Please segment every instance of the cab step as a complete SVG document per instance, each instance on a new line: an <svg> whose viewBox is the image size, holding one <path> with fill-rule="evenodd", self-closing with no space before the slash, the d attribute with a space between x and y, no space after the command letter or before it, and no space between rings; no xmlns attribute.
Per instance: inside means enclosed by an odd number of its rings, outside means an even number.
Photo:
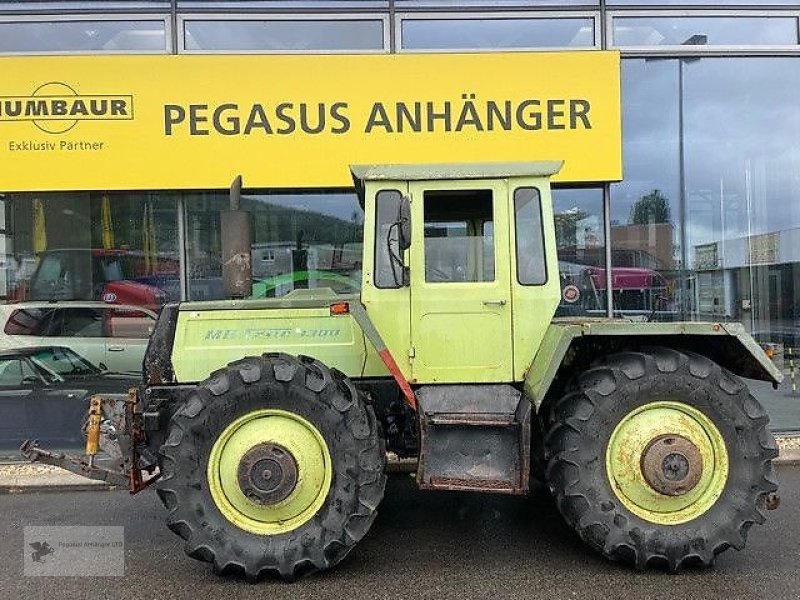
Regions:
<svg viewBox="0 0 800 600"><path fill-rule="evenodd" d="M420 453L417 471L417 482L420 489L472 491L515 494L525 494L528 490L530 456L531 404L515 387L504 384L486 385L430 385L419 388L416 392L420 413Z"/></svg>

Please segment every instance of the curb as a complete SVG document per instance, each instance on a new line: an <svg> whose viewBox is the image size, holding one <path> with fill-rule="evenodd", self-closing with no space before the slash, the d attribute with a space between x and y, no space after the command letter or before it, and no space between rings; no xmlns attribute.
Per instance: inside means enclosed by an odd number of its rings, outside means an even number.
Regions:
<svg viewBox="0 0 800 600"><path fill-rule="evenodd" d="M800 465L800 449L794 448L790 449L782 449L778 457L772 460L774 465Z"/></svg>
<svg viewBox="0 0 800 600"><path fill-rule="evenodd" d="M36 484L28 485L0 485L0 496L5 495L27 494L34 493L52 493L71 492L94 491L117 491L122 489L112 485L102 483L98 484L90 483L71 483L69 484L62 484L40 485Z"/></svg>
<svg viewBox="0 0 800 600"><path fill-rule="evenodd" d="M17 463L0 465L0 495L31 493L41 493L79 491L106 491L120 489L124 486L100 480L93 480L57 467L39 463L19 462Z"/></svg>

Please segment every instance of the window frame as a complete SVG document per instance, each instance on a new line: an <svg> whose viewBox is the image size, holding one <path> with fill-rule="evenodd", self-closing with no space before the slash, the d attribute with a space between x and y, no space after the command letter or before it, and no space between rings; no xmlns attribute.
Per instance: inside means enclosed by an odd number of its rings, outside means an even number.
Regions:
<svg viewBox="0 0 800 600"><path fill-rule="evenodd" d="M499 252L494 227L496 221L498 204L502 199L496 187L479 185L475 187L460 187L456 186L444 188L435 187L422 189L422 253L423 281L424 285L432 285L436 286L457 284L466 285L494 285L498 283L498 268L497 268ZM462 193L488 193L491 219L481 221L480 235L481 245L481 261L482 271L485 266L483 251L486 240L486 223L493 223L491 242L492 256L492 279L476 279L432 281L428 279L428 251L427 242L428 238L425 234L426 226L429 222L426 218L427 199L428 194L437 194L449 192ZM465 238L478 237L469 235L470 220L465 219L464 223L468 234ZM442 238L429 238L432 239L457 239L446 236Z"/></svg>
<svg viewBox="0 0 800 600"><path fill-rule="evenodd" d="M800 10L767 9L751 10L731 8L723 9L697 9L676 7L672 9L656 8L650 10L639 8L628 9L616 6L608 9L604 22L606 44L606 48L620 51L623 56L663 56L671 58L702 55L732 56L739 55L749 56L772 55L783 53L791 53L795 56L800 50L800 32L797 43L789 45L783 44L740 44L718 45L714 44L696 45L619 46L614 43L614 23L617 18L690 18L695 17L718 18L768 18L773 17L794 18L800 31Z"/></svg>
<svg viewBox="0 0 800 600"><path fill-rule="evenodd" d="M178 54L203 55L240 55L281 55L336 54L340 55L361 54L388 54L390 50L390 23L388 14L371 13L253 13L185 12L177 15L176 32ZM186 47L186 23L193 21L307 21L311 22L356 21L380 21L382 26L383 47L372 49L269 49L236 50L192 49Z"/></svg>
<svg viewBox="0 0 800 600"><path fill-rule="evenodd" d="M0 23L46 23L116 21L145 22L150 21L163 23L165 35L164 42L164 48L159 50L48 50L26 51L0 51L0 56L43 56L58 55L62 56L77 55L167 55L172 53L173 41L172 42L173 31L170 15L161 12L153 13L124 13L97 13L75 14L44 14L6 15L0 14Z"/></svg>
<svg viewBox="0 0 800 600"><path fill-rule="evenodd" d="M515 278L517 284L525 287L539 287L547 285L550 279L550 275L548 267L548 252L546 242L543 210L542 193L539 187L532 185L521 185L514 188L511 195L512 205L512 211L514 223L514 247L515 269ZM540 282L534 283L524 283L520 280L519 225L519 221L517 217L517 192L520 190L528 190L528 189L536 191L538 203L539 230L542 252L541 259L543 266L544 279Z"/></svg>
<svg viewBox="0 0 800 600"><path fill-rule="evenodd" d="M574 51L579 52L600 50L602 23L599 14L596 10L579 10L557 11L538 10L534 11L458 12L412 12L408 11L398 12L395 16L393 25L396 44L395 52L399 54L428 53L432 54L447 53L526 52L559 51ZM584 47L553 46L500 47L496 48L465 47L461 48L409 49L404 46L402 29L404 21L421 21L439 20L443 21L464 20L557 20L561 21L569 19L586 19L591 20L593 28L593 45Z"/></svg>

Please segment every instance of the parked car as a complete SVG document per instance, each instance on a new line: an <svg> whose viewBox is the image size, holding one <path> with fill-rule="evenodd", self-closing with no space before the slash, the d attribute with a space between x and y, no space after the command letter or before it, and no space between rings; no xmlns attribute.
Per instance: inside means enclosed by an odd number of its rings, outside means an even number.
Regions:
<svg viewBox="0 0 800 600"><path fill-rule="evenodd" d="M0 349L16 349L21 347L54 345L68 347L92 363L116 372L142 372L142 362L148 339L157 315L152 311L139 306L108 304L100 302L61 302L55 303L31 302L18 304L0 305Z"/></svg>
<svg viewBox="0 0 800 600"><path fill-rule="evenodd" d="M124 393L132 386L141 383L141 374L116 373L99 368L69 348L56 346L35 346L0 352L0 451L16 450L25 439L35 438L56 448L73 447L82 444L81 427L91 396L98 393Z"/></svg>

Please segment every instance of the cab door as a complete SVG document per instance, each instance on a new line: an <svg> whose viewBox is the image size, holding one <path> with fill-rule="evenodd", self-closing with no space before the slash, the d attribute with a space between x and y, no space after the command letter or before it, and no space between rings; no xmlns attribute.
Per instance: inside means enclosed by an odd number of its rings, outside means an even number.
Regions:
<svg viewBox="0 0 800 600"><path fill-rule="evenodd" d="M466 182L422 182L409 184L412 203L412 245L410 251L411 277L411 348L413 380L419 383L511 382L513 373L511 301L509 254L509 220L506 186L504 182L475 180Z"/></svg>

